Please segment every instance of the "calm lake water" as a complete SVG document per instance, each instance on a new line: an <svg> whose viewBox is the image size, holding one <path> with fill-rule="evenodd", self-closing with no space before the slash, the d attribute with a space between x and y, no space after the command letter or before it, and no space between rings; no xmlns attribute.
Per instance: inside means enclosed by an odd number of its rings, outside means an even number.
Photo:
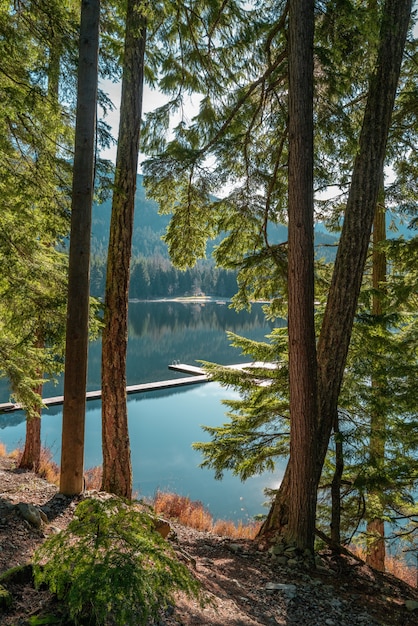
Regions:
<svg viewBox="0 0 418 626"><path fill-rule="evenodd" d="M263 488L277 487L285 467L278 467L275 472L257 476L243 483L227 471L222 481L215 481L212 470L198 468L202 458L191 446L192 442L208 440L200 425L218 426L227 420L222 399L236 396L236 392L222 388L216 383L206 383L183 388L137 394L128 397L128 412L132 457L134 489L138 496L152 496L158 489L172 491L202 502L208 507L214 518L247 519L259 513L265 513ZM130 303L127 372L128 385L185 376L167 369L174 360L196 366L199 359L225 364L238 363L251 360L230 346L225 331L229 330L252 339L263 340L273 327L266 322L260 304L255 305L250 313L230 310L227 305L214 303L197 304L168 301L162 302ZM101 401L89 401L87 405L86 422L85 463L86 468L101 464ZM51 449L57 462L60 458L62 407L56 406L45 410L42 419L42 437L44 444ZM9 451L24 443L25 425L23 412L0 415L0 438ZM100 389L101 341L91 343L89 354L88 390ZM62 391L62 381L57 386L45 385L44 397L60 395ZM0 381L0 402L8 401L8 392L5 381Z"/></svg>

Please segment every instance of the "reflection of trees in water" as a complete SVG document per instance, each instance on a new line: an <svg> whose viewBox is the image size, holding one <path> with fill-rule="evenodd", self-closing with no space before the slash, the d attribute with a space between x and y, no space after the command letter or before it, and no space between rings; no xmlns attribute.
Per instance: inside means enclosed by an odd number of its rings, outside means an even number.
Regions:
<svg viewBox="0 0 418 626"><path fill-rule="evenodd" d="M148 335L157 339L167 332L176 332L180 329L200 329L209 328L222 331L229 330L238 333L260 327L272 328L276 325L266 321L263 313L261 304L255 304L250 312L244 311L237 312L226 305L219 305L215 303L191 303L173 302L168 304L164 302L156 302L152 303L131 303L129 324L130 337L140 337L144 335Z"/></svg>
<svg viewBox="0 0 418 626"><path fill-rule="evenodd" d="M129 339L127 361L127 375L128 385L184 376L168 370L168 365L177 360L194 365L199 359L226 364L247 361L250 357L242 356L239 350L231 347L225 331L230 330L251 339L262 341L275 325L265 320L261 304L253 305L251 312L243 311L237 313L227 305L171 302L161 302L145 303L130 303L129 332ZM101 340L90 343L89 351L88 372L88 391L101 388ZM44 397L62 395L62 379L56 387L51 383L44 386ZM48 413L60 412L60 407L50 407ZM9 394L6 388L1 401L8 401Z"/></svg>
<svg viewBox="0 0 418 626"><path fill-rule="evenodd" d="M231 347L225 331L229 330L255 340L263 340L275 325L266 321L260 304L255 305L250 313L245 311L237 313L226 306L221 306L214 303L206 304L156 303L139 303L131 307L130 328L130 336L127 365L128 385L140 381L154 381L175 376L173 372L168 372L168 367L174 360L194 365L198 359L228 364L249 360L247 356L242 356L239 349Z"/></svg>

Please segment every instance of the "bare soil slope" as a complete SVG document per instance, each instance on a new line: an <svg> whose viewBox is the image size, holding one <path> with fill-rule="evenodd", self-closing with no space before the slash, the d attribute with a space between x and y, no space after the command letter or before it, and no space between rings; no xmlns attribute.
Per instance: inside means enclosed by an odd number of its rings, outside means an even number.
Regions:
<svg viewBox="0 0 418 626"><path fill-rule="evenodd" d="M198 603L179 596L175 607L161 614L159 626L259 626L263 625L328 626L417 626L418 619L418 591L392 576L379 573L350 557L339 557L327 552L321 553L323 567L314 571L278 565L252 541L237 541L204 533L170 522L172 529L171 540L181 559L185 560L201 583L209 602L203 609ZM70 499L59 495L56 488L34 474L14 469L13 462L7 458L0 458L0 574L12 567L30 562L34 550L49 534L65 527L70 521L79 498ZM11 608L0 610L0 626L17 626L27 624L31 616L54 612L58 603L48 592L35 590L29 579L4 585L14 595ZM16 505L23 502L42 507L49 521L37 530L21 517Z"/></svg>

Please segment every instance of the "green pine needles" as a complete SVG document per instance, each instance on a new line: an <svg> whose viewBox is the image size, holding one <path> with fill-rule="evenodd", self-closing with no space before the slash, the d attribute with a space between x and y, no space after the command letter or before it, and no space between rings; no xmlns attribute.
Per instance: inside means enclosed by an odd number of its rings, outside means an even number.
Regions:
<svg viewBox="0 0 418 626"><path fill-rule="evenodd" d="M199 597L199 584L184 564L179 562L170 546L155 529L152 516L116 497L105 500L89 499L80 502L75 511L74 518L65 530L49 538L37 551L34 558L34 575L36 585L46 584L53 593L68 606L70 618L77 624L106 625L144 625L151 619L157 618L161 611L174 603L174 593L181 590L190 596Z"/></svg>

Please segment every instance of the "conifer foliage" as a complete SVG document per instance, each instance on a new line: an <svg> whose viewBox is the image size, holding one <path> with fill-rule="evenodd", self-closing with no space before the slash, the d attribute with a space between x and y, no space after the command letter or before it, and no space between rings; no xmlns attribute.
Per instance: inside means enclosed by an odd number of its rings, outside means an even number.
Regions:
<svg viewBox="0 0 418 626"><path fill-rule="evenodd" d="M416 40L407 36L412 0L384 0L366 5L355 0L313 4L312 0L270 0L264 3L216 0L149 4L138 0L118 3L82 0L83 14L93 7L94 27L82 41L92 43L88 80L79 88L75 151L72 155L75 49L79 2L1 2L0 7L0 127L0 266L0 372L9 378L16 398L34 415L39 414L41 381L62 367L62 336L67 257L62 254L69 225L70 171L74 173L70 259L62 475L62 491L75 494L82 490L84 421L89 307L89 247L96 141L96 98L98 71L119 79L123 65L123 87L106 289L103 347L103 418L104 488L130 498L132 489L125 389L127 314L132 227L143 82L159 88L168 101L147 115L141 130L141 149L150 157L144 167L149 194L159 202L161 212L173 215L164 237L174 264L185 271L205 255L207 238L219 237L214 256L218 265L238 279L233 304L238 309L250 306L253 299L268 301L266 316L287 318L288 329L277 329L261 344L231 335L231 340L259 363L243 373L206 363L209 372L223 383L241 389L242 398L229 402L228 423L207 430L213 440L195 445L218 477L228 468L243 478L273 467L278 457L291 457L260 534L269 543L280 533L301 549L312 551L316 523L331 527L334 542L348 540L356 523L368 518L372 534L380 535L384 520L405 519L417 481L411 461L416 453L417 302L416 239L388 241L384 235L374 241L374 254L387 255L387 272L370 282L369 243L379 195L383 187L386 203L416 226L417 174ZM315 262L312 232L315 213L340 235L335 263ZM152 265L138 262L134 268L145 285L153 279ZM188 98L199 99L199 108L191 121L186 114ZM313 192L336 187L340 197L321 199ZM289 241L280 244L276 236L279 224L288 225ZM389 163L395 181L384 181L384 171ZM99 17L103 25L99 56ZM80 56L80 78L87 57ZM80 122L89 126L82 138ZM315 520L318 488L321 496Z"/></svg>
<svg viewBox="0 0 418 626"><path fill-rule="evenodd" d="M292 226L292 199L296 187L308 182L301 158L297 177L291 179L292 146L303 128L288 126L292 97L291 37L293 4L263 3L263 11L252 11L254 5L211 4L212 11L200 15L206 26L195 40L204 41L207 47L184 44L177 63L198 64L194 85L186 72L177 80L183 87L204 93L199 112L189 125L183 120L164 149L155 140L157 127L162 125L163 109L148 118L147 148L156 155L147 163L147 185L163 210L174 213L166 237L173 260L181 267L192 263L202 252L204 238L214 232L225 234L215 253L220 266L237 269L239 290L234 302L238 307L249 306L251 298L269 299L268 314L281 314L289 320L289 356L274 355L275 336L270 351L262 345L255 352L273 357L279 379L288 371L291 394L284 387L273 401L267 389L250 390L251 382L274 378L270 372L246 372L240 380L246 399L233 407L236 414L232 424L214 432L214 446L198 444L207 454L205 462L221 473L223 464L245 474L251 463L243 461L246 444L258 452L253 467L269 466L268 453L263 456L263 441L280 453L283 448L270 433L290 433L290 451L297 421L292 423L292 414L310 388L311 405L306 404L300 412L305 425L290 459L300 453L301 472L312 463L306 498L315 497L333 429L338 442L339 400L366 261L372 224L382 177L391 122L410 17L411 3L403 0L390 0L365 10L357 4L332 3L317 10L313 68L314 96L315 142L314 185L339 185L343 194L340 203L318 203L331 220L344 222L331 279L321 269L315 295L318 317L316 330L317 357L313 343L304 336L310 325L309 317L302 318L302 302L314 301L300 290L296 303L292 300L299 275L292 258L295 242ZM261 533L270 541L281 531L301 548L313 548L312 506L309 533L302 529L308 520L298 519L300 503L295 507L302 480L294 480L291 460ZM288 247L272 242L270 225L282 221L290 223ZM292 378L297 372L290 363L298 342L306 351L296 370L304 373L303 388L293 386ZM367 48L367 63L360 65L354 42ZM209 196L214 187L229 184L221 201ZM227 13L235 7L233 35L226 25ZM219 371L223 382L231 382L235 374ZM310 270L304 278L306 293L311 294ZM312 256L308 243L304 249L299 240L300 251L304 250L306 262ZM301 217L296 222L296 233L306 228ZM162 87L170 91L171 85L162 80ZM241 450L233 460L231 450ZM305 159L309 162L310 153L306 148ZM288 409L279 408L288 400ZM272 422L266 419L270 409Z"/></svg>
<svg viewBox="0 0 418 626"><path fill-rule="evenodd" d="M184 564L180 563L169 545L154 528L153 518L147 511L141 511L116 497L105 500L86 499L79 504L67 529L48 539L38 550L35 556L34 576L37 585L46 584L52 592L65 601L70 619L76 624L106 624L145 625L158 618L163 610L174 604L174 593L181 590L191 597L199 598L199 584Z"/></svg>

